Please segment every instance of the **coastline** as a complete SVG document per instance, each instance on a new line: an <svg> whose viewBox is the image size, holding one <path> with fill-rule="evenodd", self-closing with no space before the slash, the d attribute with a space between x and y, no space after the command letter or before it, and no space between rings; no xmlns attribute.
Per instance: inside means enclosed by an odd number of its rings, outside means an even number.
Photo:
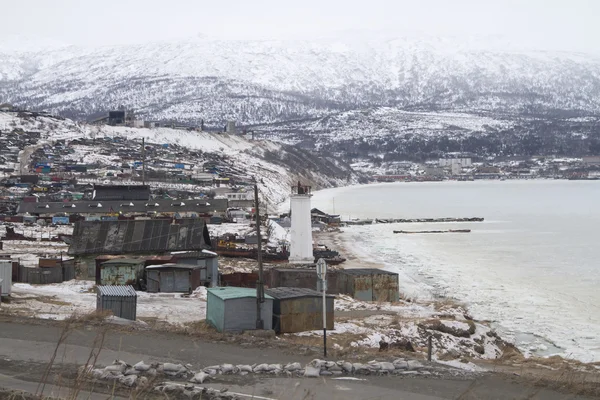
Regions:
<svg viewBox="0 0 600 400"><path fill-rule="evenodd" d="M542 357L531 354L529 355L518 349L513 340L497 335L492 322L477 320L470 315L468 306L456 300L447 298L433 298L429 300L408 300L400 291L400 299L405 302L404 305L410 304L441 311L434 317L440 317L464 320L456 314L464 311L464 318L473 322L478 326L484 327L497 336L499 347L504 347L502 352L495 357L473 357L466 354L460 354L455 353L456 361L453 365L457 367L470 369L469 365L473 365L484 370L490 370L507 373L514 373L518 370L523 374L523 367L532 368L532 375L541 375L547 377L547 372L555 371L564 368L572 369L581 372L592 373L595 377L600 371L600 362L583 362L579 360L557 355ZM362 253L349 243L344 230L349 228L344 227L339 229L317 233L315 236L316 242L329 246L338 250L348 260L336 268L350 269L355 268L387 268L385 263L365 260L368 255ZM415 319L414 310L400 306L392 311L403 317L403 312L410 316L406 320ZM434 354L434 359L438 362L447 362L446 356L439 357ZM429 318L420 318L425 321ZM463 367L459 363L464 363Z"/></svg>

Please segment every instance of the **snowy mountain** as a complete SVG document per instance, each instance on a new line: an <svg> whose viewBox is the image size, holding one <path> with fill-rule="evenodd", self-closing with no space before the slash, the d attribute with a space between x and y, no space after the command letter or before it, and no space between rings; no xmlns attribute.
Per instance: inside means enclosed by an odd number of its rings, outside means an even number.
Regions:
<svg viewBox="0 0 600 400"><path fill-rule="evenodd" d="M366 137L395 138L401 131L424 137L434 133L450 136L458 130L464 134L489 134L490 130L514 129L516 136L532 133L527 126L540 119L553 121L576 117L596 118L600 113L600 58L587 54L537 51L499 42L432 38L366 37L305 41L239 41L193 40L181 42L94 48L56 47L46 51L14 51L15 45L0 47L0 99L33 109L42 109L83 120L122 105L134 109L144 119L178 121L198 125L201 118L209 126L222 126L226 120L235 120L271 137L291 142L315 142L315 134L320 144Z"/></svg>

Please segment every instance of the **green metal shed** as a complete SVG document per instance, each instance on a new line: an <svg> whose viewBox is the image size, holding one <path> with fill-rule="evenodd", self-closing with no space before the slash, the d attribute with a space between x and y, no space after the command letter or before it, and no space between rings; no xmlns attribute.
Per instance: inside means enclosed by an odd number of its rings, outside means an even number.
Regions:
<svg viewBox="0 0 600 400"><path fill-rule="evenodd" d="M214 326L219 332L252 330L256 329L257 310L256 303L256 289L231 287L208 288L207 301L207 322ZM261 315L264 325L264 329L268 330L272 330L273 301L273 297L265 294L265 300L261 307Z"/></svg>
<svg viewBox="0 0 600 400"><path fill-rule="evenodd" d="M144 260L136 259L119 258L103 262L100 266L100 285L133 285L137 287L141 279L144 279Z"/></svg>

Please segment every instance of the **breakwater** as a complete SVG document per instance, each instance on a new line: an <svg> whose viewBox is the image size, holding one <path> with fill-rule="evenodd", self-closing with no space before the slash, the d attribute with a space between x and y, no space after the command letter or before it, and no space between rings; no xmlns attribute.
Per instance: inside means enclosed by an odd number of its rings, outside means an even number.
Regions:
<svg viewBox="0 0 600 400"><path fill-rule="evenodd" d="M485 218L481 217L470 217L462 218L448 217L443 218L423 218L401 219L385 219L381 218L369 219L358 220L344 221L347 225L364 225L376 223L380 224L403 223L434 223L457 222L483 222Z"/></svg>

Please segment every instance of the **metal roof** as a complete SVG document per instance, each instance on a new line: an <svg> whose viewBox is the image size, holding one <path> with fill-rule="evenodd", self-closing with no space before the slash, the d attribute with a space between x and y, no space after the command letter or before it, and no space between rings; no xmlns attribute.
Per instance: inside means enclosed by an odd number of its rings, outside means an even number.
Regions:
<svg viewBox="0 0 600 400"><path fill-rule="evenodd" d="M339 270L339 273L353 275L393 275L397 276L398 274L396 273L380 269L374 268L358 268L356 269L345 269Z"/></svg>
<svg viewBox="0 0 600 400"><path fill-rule="evenodd" d="M98 254L115 254L156 253L172 251L193 250L200 250L211 247L210 237L206 225L202 219L194 218L190 218L175 221L168 219L128 220L106 221L77 221L73 233L73 238L67 254L71 255Z"/></svg>
<svg viewBox="0 0 600 400"><path fill-rule="evenodd" d="M274 298L279 300L288 299L308 297L322 297L322 293L312 289L307 288L285 287L279 287L273 288L265 289L265 292ZM327 294L327 298L335 298L335 296Z"/></svg>
<svg viewBox="0 0 600 400"><path fill-rule="evenodd" d="M106 296L127 297L137 297L137 294L133 287L134 286L96 286L99 296Z"/></svg>
<svg viewBox="0 0 600 400"><path fill-rule="evenodd" d="M214 288L207 288L208 293L210 293L223 300L235 299L240 298L256 298L257 293L256 289L249 288L231 287L218 287ZM273 299L273 297L265 293L265 299Z"/></svg>
<svg viewBox="0 0 600 400"><path fill-rule="evenodd" d="M316 268L304 268L306 267L300 268L283 268L275 267L271 269L274 270L282 272L291 272L289 271L298 272L309 272L307 273L314 272L316 276Z"/></svg>
<svg viewBox="0 0 600 400"><path fill-rule="evenodd" d="M150 197L150 187L147 185L94 185L94 200L148 200Z"/></svg>
<svg viewBox="0 0 600 400"><path fill-rule="evenodd" d="M134 265L137 264L141 264L145 262L146 261L142 259L124 258L116 258L101 263L101 265L109 265L126 264L130 264Z"/></svg>
<svg viewBox="0 0 600 400"><path fill-rule="evenodd" d="M17 212L19 214L57 214L61 213L72 214L97 214L116 213L120 212L125 213L149 213L153 212L160 213L194 212L201 214L205 214L215 212L226 212L228 204L227 199L213 199L205 200L191 199L189 200L107 200L60 202L20 202Z"/></svg>
<svg viewBox="0 0 600 400"><path fill-rule="evenodd" d="M188 269L190 270L203 268L201 266L197 265L182 264L172 263L165 263L167 264L163 264L147 266L145 269L148 270L166 269L170 268L179 269Z"/></svg>

